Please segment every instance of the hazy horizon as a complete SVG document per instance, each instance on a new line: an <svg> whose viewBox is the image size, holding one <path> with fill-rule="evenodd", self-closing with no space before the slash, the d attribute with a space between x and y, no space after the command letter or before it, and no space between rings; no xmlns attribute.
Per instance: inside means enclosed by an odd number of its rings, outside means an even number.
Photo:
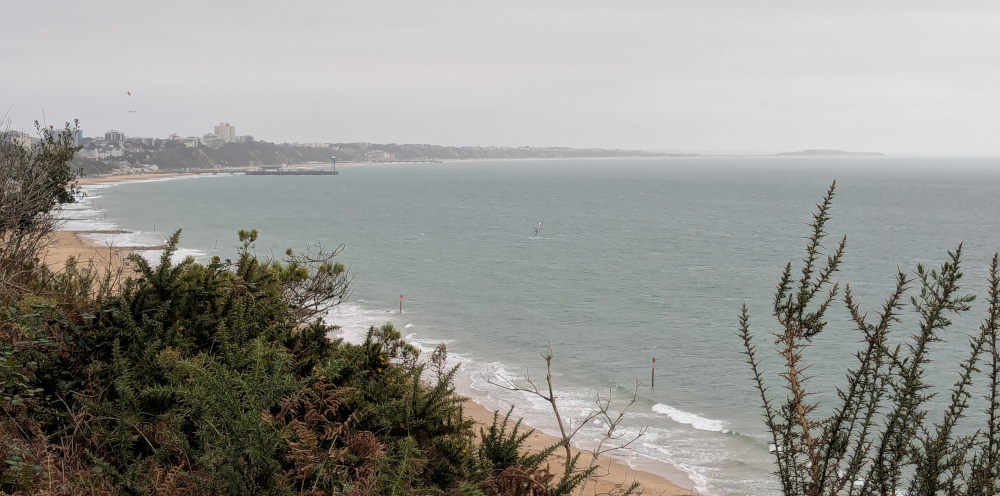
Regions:
<svg viewBox="0 0 1000 496"><path fill-rule="evenodd" d="M5 76L0 82L0 115L12 129L31 131L34 119L57 126L78 117L86 136L98 136L111 129L140 137L201 136L223 121L233 124L238 133L273 142L362 142L478 146L599 148L706 154L759 154L821 149L884 153L895 156L1000 156L1000 66L1000 10L990 3L881 2L877 4L706 1L694 2L506 2L499 4L385 2L361 5L298 0L277 5L261 1L204 3L182 0L165 4L126 4L104 0L81 2L57 0L38 5L18 3L7 6L0 41Z"/></svg>

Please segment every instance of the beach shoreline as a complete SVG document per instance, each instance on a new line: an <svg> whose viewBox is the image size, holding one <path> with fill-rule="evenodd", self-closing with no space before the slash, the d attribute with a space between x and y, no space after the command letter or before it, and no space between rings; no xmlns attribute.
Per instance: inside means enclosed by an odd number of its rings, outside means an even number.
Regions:
<svg viewBox="0 0 1000 496"><path fill-rule="evenodd" d="M159 172L155 173L122 174L118 175L98 176L83 177L75 179L76 186L91 186L101 184L135 181L148 181L181 177L196 176L199 174L182 172Z"/></svg>
<svg viewBox="0 0 1000 496"><path fill-rule="evenodd" d="M630 466L623 461L611 456L603 455L598 458L598 476L589 482L584 494L615 494L615 490L621 487L627 487L634 481L639 482L642 489L642 494L670 496L693 495L697 494L693 489L684 487L673 480L660 475ZM477 423L477 432L480 427L486 429L492 425L494 411L468 398L463 405L463 414ZM559 438L542 432L525 423L521 426L535 430L524 445L529 453L536 453L557 443ZM560 447L550 456L550 470L557 475L561 473L565 463L564 450ZM590 452L574 447L570 450L574 455L581 454L577 468L586 468L593 458ZM682 471L671 466L651 460L651 463L665 466L660 468L671 471L675 477L687 477ZM508 424L509 429L518 419L515 415ZM499 411L501 420L506 412Z"/></svg>
<svg viewBox="0 0 1000 496"><path fill-rule="evenodd" d="M668 464L651 459L640 468L631 466L623 460L603 455L599 458L600 472L604 475L588 485L587 494L601 494L612 493L616 485L627 485L637 480L643 488L643 494L652 494L672 496L698 494L693 490L694 484L684 472ZM73 256L79 261L101 264L132 252L153 249L157 247L105 246L98 241L87 237L87 231L56 231L42 260L54 270L62 269L68 257ZM81 178L77 184L84 186L118 182L149 181L197 175L189 173L150 173L112 176L97 178ZM493 411L471 399L467 399L463 407L465 416L475 421L479 427L488 428L492 423ZM529 451L536 452L557 442L559 438L536 430L525 445ZM564 457L560 448L551 458L553 473L560 473ZM583 467L590 463L591 455L584 451L580 463ZM579 449L574 448L573 453L580 453Z"/></svg>

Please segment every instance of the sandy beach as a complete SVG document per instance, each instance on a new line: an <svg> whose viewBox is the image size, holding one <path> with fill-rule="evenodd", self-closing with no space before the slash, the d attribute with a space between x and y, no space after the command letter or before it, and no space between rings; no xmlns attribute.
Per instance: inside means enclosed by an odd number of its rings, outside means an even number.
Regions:
<svg viewBox="0 0 1000 496"><path fill-rule="evenodd" d="M80 233L65 231L56 231L48 242L42 261L52 270L57 272L64 268L69 257L74 257L78 263L91 264L96 268L107 267L109 262L120 258L128 254L132 249L98 246L95 242L82 238Z"/></svg>
<svg viewBox="0 0 1000 496"><path fill-rule="evenodd" d="M68 258L73 257L80 263L92 265L96 267L107 266L110 261L120 262L122 258L132 251L147 249L152 247L126 247L104 246L95 241L84 238L86 231L56 231L49 240L42 261L54 271L59 271L64 267ZM76 185L81 186L131 181L145 181L192 175L185 173L145 173L137 174L85 177L76 179Z"/></svg>
<svg viewBox="0 0 1000 496"><path fill-rule="evenodd" d="M619 494L615 492L618 488L627 487L635 480L641 484L641 494L670 496L689 495L697 494L690 489L686 489L658 475L633 468L622 462L611 457L601 456L599 462L598 477L588 483L584 494L591 495ZM494 412L468 399L463 406L465 416L475 420L480 427L488 428L492 423ZM531 452L537 452L558 442L558 438L536 430L527 440L526 445ZM554 473L559 474L565 462L564 452L561 448L552 454L550 470ZM582 452L579 465L585 467L590 463L592 456L590 452ZM682 472L672 467L664 466L663 468L675 471L678 478L685 477ZM572 451L574 455L582 451L573 447ZM514 418L509 426L513 425ZM531 426L522 425L523 428ZM500 412L502 416L506 412Z"/></svg>
<svg viewBox="0 0 1000 496"><path fill-rule="evenodd" d="M80 186L108 183L131 181L150 180L162 179L176 177L197 175L192 173L183 173L168 172L164 173L152 173L130 174L102 176L97 176L77 178L75 182Z"/></svg>
<svg viewBox="0 0 1000 496"><path fill-rule="evenodd" d="M616 494L616 487L627 486L637 480L642 486L642 495L691 495L696 493L653 473L633 468L618 460L606 456L599 459L601 477L589 482L584 495ZM54 270L60 270L68 257L74 257L80 262L94 264L98 267L106 266L109 260L115 260L138 248L130 247L99 246L97 242L86 238L82 232L57 231L52 237L43 260ZM151 180L182 176L187 174L162 173L158 174L141 174L78 179L79 185L88 185L122 181ZM464 414L486 428L491 424L494 412L470 400L464 404ZM557 442L556 437L536 431L527 441L528 450L538 451ZM684 473L668 464L647 467L661 473L669 473L674 480L686 480ZM553 473L558 473L565 460L561 449L551 457ZM591 461L591 454L584 452L580 464L586 466Z"/></svg>

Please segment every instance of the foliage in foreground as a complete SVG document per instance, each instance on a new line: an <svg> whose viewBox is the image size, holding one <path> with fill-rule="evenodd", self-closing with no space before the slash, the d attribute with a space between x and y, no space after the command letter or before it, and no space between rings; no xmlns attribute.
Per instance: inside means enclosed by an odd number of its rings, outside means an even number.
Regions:
<svg viewBox="0 0 1000 496"><path fill-rule="evenodd" d="M137 273L116 291L95 293L81 289L99 277L74 269L40 278L30 292L18 293L0 304L0 455L0 493L199 494L568 494L576 485L554 477L543 465L551 449L541 456L522 455L524 434L499 417L477 438L451 382L455 370L443 368L443 349L427 364L390 323L370 330L364 344L354 345L327 338L333 328L318 320L303 321L314 312L292 303L297 288L317 288L317 281L346 281L344 267L329 260L291 258L284 263L259 261L251 254L256 232L241 232L244 243L235 259L200 265L189 259L172 263L179 233L172 235L157 267L134 255L130 260ZM346 283L324 285L329 291L347 292Z"/></svg>
<svg viewBox="0 0 1000 496"><path fill-rule="evenodd" d="M949 334L963 335L952 329L952 317L969 310L974 296L962 292L961 249L960 245L937 270L918 265L914 278L900 271L896 277L896 288L872 316L860 307L847 284L843 292L843 304L857 334L843 341L860 340L856 363L847 372L845 385L837 389L837 402L822 407L812 399L805 352L815 336L827 328L828 314L840 297L840 284L834 280L846 245L846 236L830 254L824 255L825 228L834 195L835 183L828 191L813 218L811 234L799 277L788 262L775 292L774 311L778 326L772 333L779 362L769 369L754 343L745 304L740 319L740 333L763 408L765 424L773 438L778 480L785 495L892 495L990 495L1000 493L1000 361L997 344L1000 319L1000 255L994 255L988 280L987 315L969 341L968 359L959 364L949 401L938 419L927 404L936 395L929 384L927 366L932 348ZM900 325L908 292L914 284L920 292L908 299L916 316L916 327L901 344L892 345L889 332ZM984 410L987 424L961 428L973 403ZM770 388L766 371L776 369L785 395L776 395ZM985 397L972 394L975 379L986 380Z"/></svg>

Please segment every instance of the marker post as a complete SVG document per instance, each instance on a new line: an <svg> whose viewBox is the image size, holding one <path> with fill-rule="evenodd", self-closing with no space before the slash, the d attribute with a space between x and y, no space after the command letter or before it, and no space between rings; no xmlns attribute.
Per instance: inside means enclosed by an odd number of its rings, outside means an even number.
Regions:
<svg viewBox="0 0 1000 496"><path fill-rule="evenodd" d="M651 387L655 386L655 368L656 358L654 357L652 358L651 379Z"/></svg>
<svg viewBox="0 0 1000 496"><path fill-rule="evenodd" d="M400 315L402 312L402 308L404 295L401 294L400 296L399 311Z"/></svg>

